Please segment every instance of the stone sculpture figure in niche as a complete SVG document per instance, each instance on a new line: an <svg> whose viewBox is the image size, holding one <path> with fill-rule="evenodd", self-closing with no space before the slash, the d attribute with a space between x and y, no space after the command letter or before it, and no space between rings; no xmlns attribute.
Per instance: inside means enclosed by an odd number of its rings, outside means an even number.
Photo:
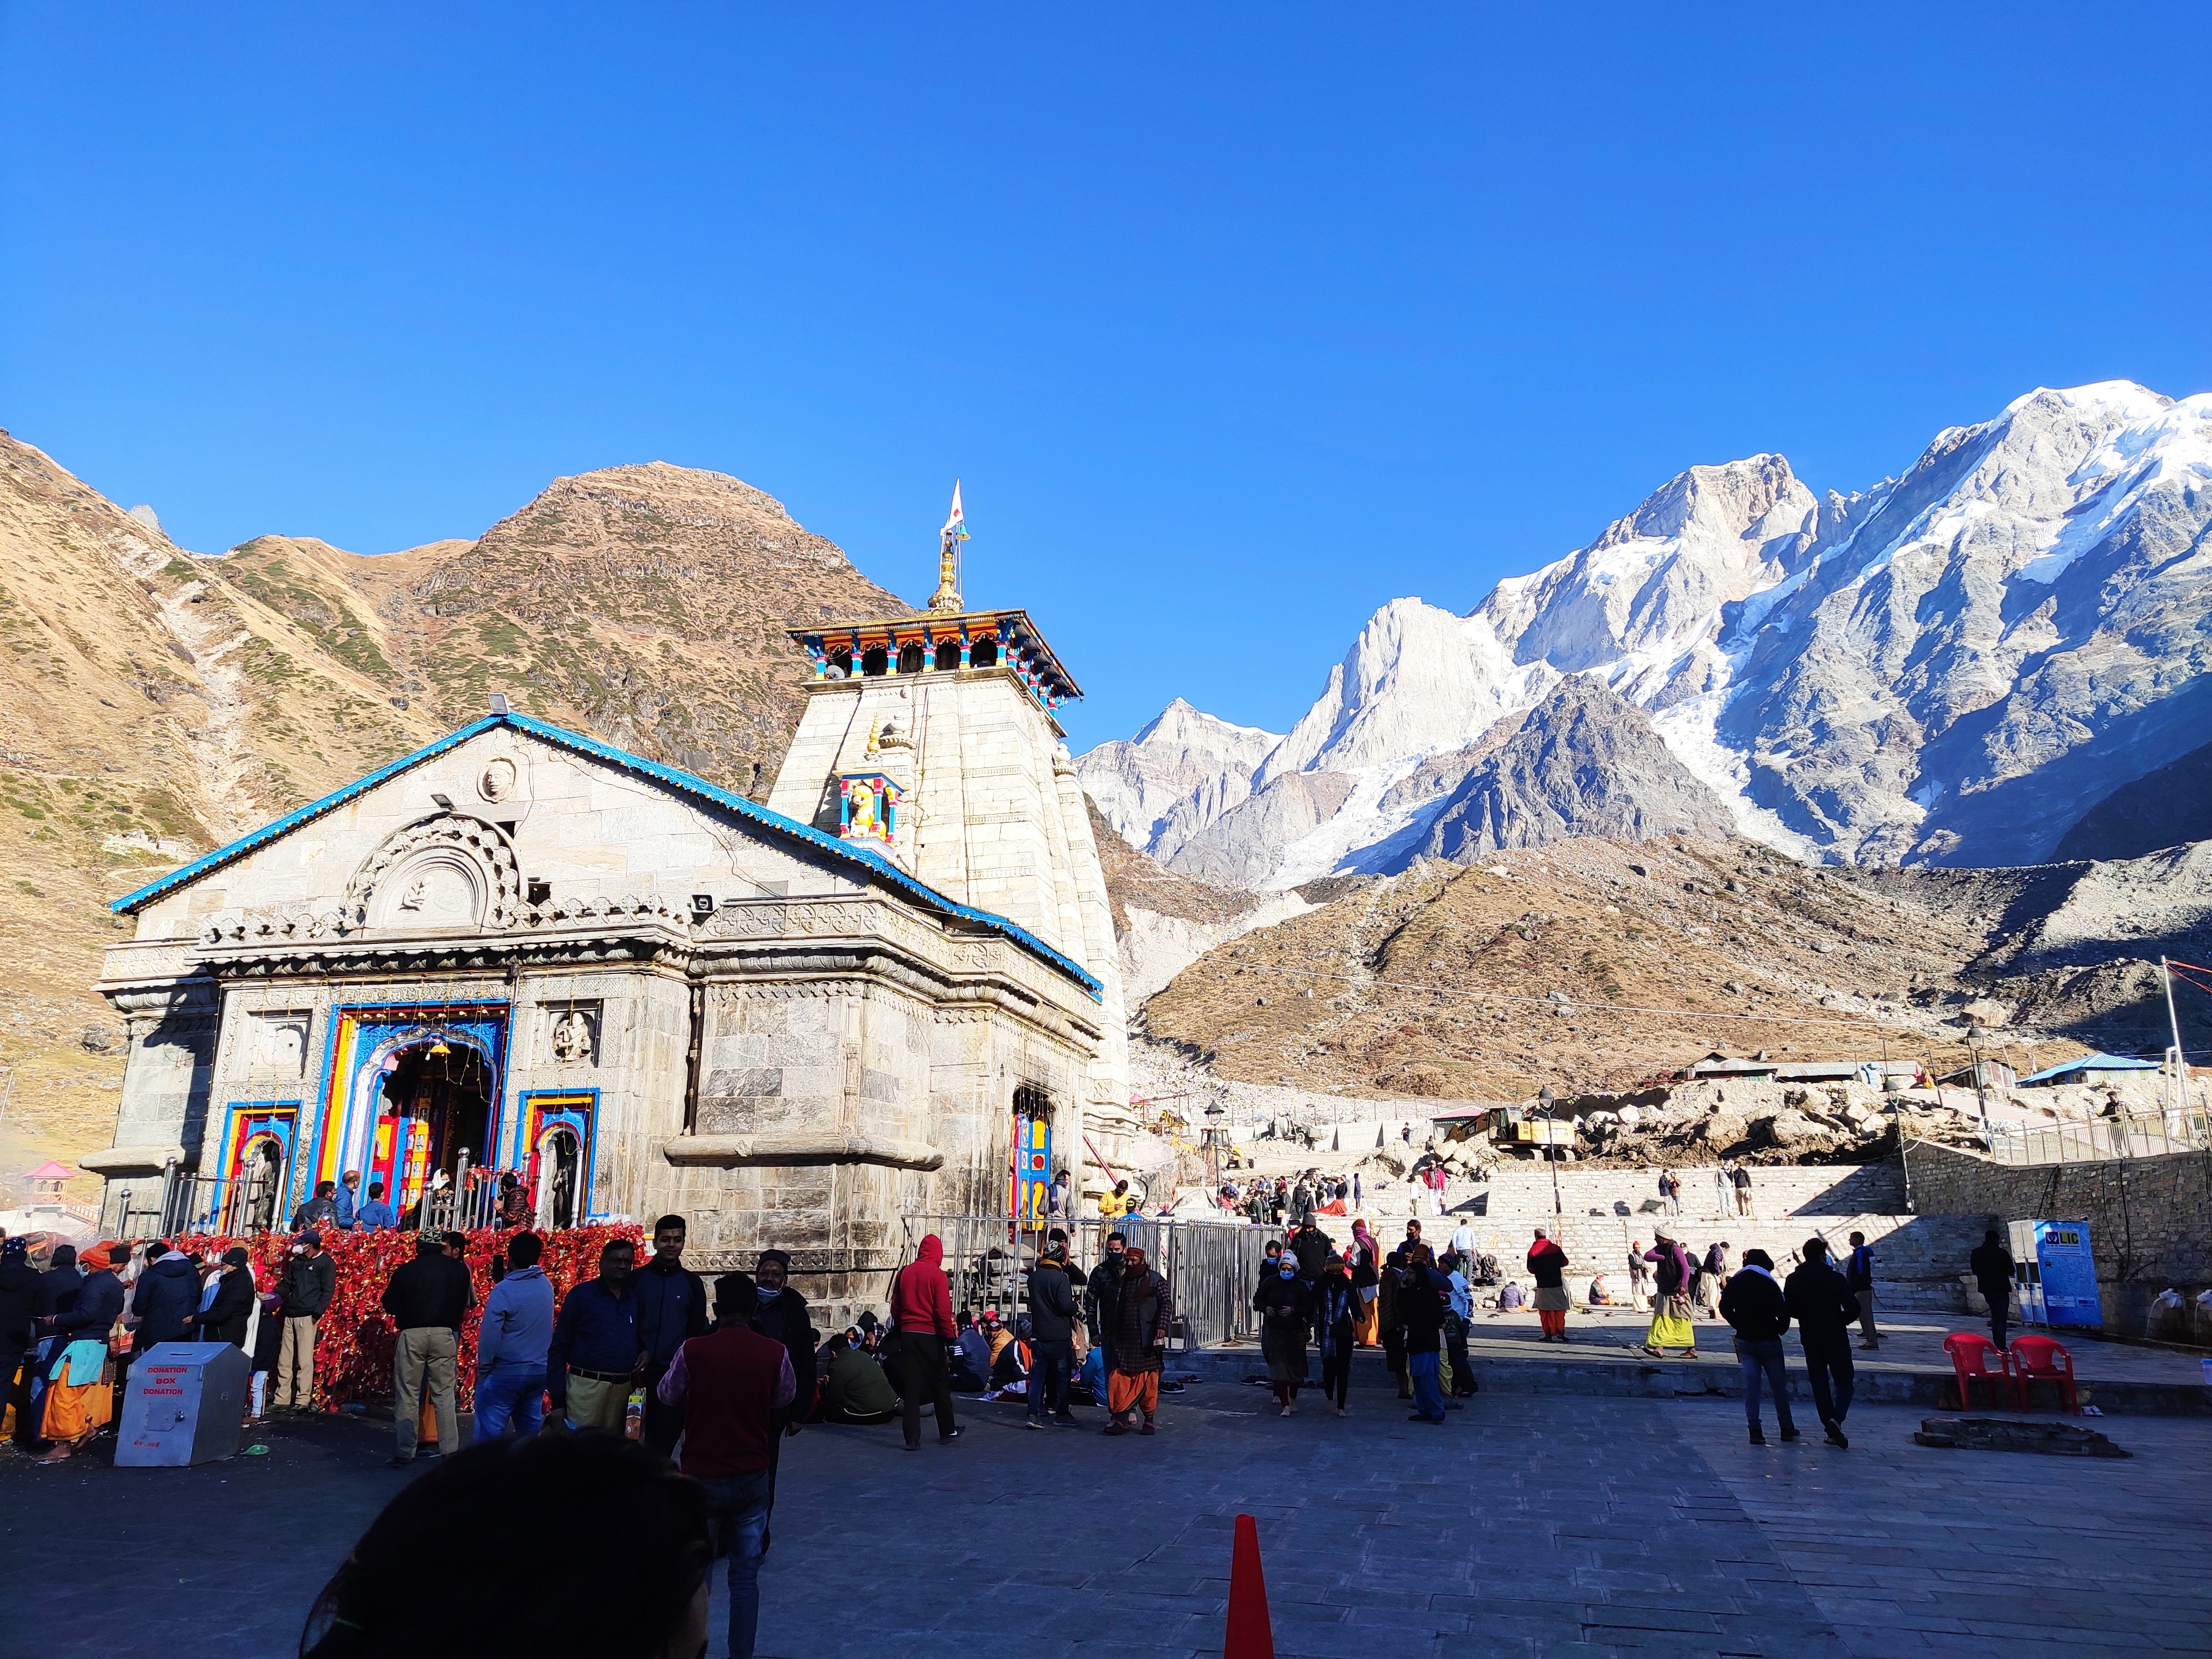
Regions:
<svg viewBox="0 0 2212 1659"><path fill-rule="evenodd" d="M592 1037L588 1016L580 1011L570 1010L556 1020L551 1035L551 1045L556 1059L566 1062L589 1059L592 1052Z"/></svg>

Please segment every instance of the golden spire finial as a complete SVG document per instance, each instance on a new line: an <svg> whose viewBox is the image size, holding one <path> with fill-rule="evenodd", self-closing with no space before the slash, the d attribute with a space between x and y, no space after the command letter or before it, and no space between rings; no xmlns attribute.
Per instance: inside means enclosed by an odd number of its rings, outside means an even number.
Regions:
<svg viewBox="0 0 2212 1659"><path fill-rule="evenodd" d="M957 589L958 568L958 543L969 538L965 526L959 481L956 480L950 514L940 533L940 580L928 604L933 611L956 612L962 609L962 599Z"/></svg>
<svg viewBox="0 0 2212 1659"><path fill-rule="evenodd" d="M872 756L878 752L879 721L872 720L871 728L866 744L865 752Z"/></svg>

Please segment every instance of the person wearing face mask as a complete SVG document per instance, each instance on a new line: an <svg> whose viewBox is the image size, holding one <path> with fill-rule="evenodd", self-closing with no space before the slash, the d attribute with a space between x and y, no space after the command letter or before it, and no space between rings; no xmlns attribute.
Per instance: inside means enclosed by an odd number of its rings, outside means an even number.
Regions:
<svg viewBox="0 0 2212 1659"><path fill-rule="evenodd" d="M782 1441L799 1433L813 1410L817 1389L815 1353L817 1340L804 1295L789 1284L789 1255L772 1248L758 1254L754 1278L756 1310L751 1324L758 1333L784 1345L793 1366L795 1392L792 1401L775 1408L771 1429L769 1502L771 1522ZM769 1534L764 1524L762 1550L768 1547Z"/></svg>
<svg viewBox="0 0 2212 1659"><path fill-rule="evenodd" d="M336 1293L336 1267L323 1249L319 1231L311 1228L302 1231L289 1247L278 1289L282 1327L271 1410L310 1410L314 1383L314 1356L319 1320Z"/></svg>
<svg viewBox="0 0 2212 1659"><path fill-rule="evenodd" d="M1092 1335L1094 1348L1103 1350L1102 1365L1110 1369L1115 1315L1124 1273L1123 1257L1127 1249L1126 1234L1117 1231L1109 1234L1105 1243L1106 1255L1089 1276L1085 1286L1085 1327Z"/></svg>
<svg viewBox="0 0 2212 1659"><path fill-rule="evenodd" d="M570 1429L599 1428L623 1433L629 1389L645 1362L638 1335L638 1299L633 1286L635 1245L619 1238L602 1248L597 1279L575 1285L563 1299L547 1355L547 1394L551 1406Z"/></svg>
<svg viewBox="0 0 2212 1659"><path fill-rule="evenodd" d="M1297 1258L1287 1255L1279 1258L1275 1273L1259 1286L1252 1304L1261 1316L1261 1344L1272 1387L1284 1419L1293 1415L1297 1391L1308 1380L1306 1333L1313 1316L1314 1291L1299 1273Z"/></svg>
<svg viewBox="0 0 2212 1659"><path fill-rule="evenodd" d="M1148 1267L1144 1252L1128 1248L1121 1257L1122 1277L1115 1295L1108 1343L1109 1352L1108 1382L1110 1419L1104 1431L1110 1436L1131 1432L1131 1420L1142 1411L1141 1435L1152 1436L1169 1329L1174 1318L1171 1291L1164 1279Z"/></svg>
<svg viewBox="0 0 2212 1659"><path fill-rule="evenodd" d="M659 1455L672 1456L683 1428L682 1411L660 1401L657 1386L682 1343L708 1329L707 1297L704 1279L682 1265L688 1229L682 1215L661 1216L653 1229L653 1253L635 1273L632 1289L635 1297L638 1346L643 1352L645 1397L641 1437Z"/></svg>

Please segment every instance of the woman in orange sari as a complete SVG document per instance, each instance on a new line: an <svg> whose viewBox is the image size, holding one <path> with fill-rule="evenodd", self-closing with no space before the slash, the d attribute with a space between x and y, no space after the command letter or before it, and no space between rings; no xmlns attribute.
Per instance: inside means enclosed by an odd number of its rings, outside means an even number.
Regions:
<svg viewBox="0 0 2212 1659"><path fill-rule="evenodd" d="M1363 1218L1353 1223L1355 1246L1350 1264L1353 1304L1352 1328L1356 1345L1371 1347L1380 1345L1378 1290L1380 1253L1373 1237Z"/></svg>
<svg viewBox="0 0 2212 1659"><path fill-rule="evenodd" d="M62 1462L112 1419L112 1389L109 1370L109 1333L121 1315L125 1292L112 1266L115 1247L103 1243L80 1255L79 1265L87 1273L70 1310L50 1321L58 1340L52 1361L40 1427L41 1438L54 1443L41 1454L40 1462Z"/></svg>

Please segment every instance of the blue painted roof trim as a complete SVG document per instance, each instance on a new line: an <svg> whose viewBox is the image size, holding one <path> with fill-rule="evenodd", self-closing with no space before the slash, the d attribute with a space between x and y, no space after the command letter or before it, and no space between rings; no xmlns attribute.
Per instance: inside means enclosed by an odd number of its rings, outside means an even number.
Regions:
<svg viewBox="0 0 2212 1659"><path fill-rule="evenodd" d="M132 914L148 903L360 797L368 790L493 728L506 726L555 745L654 780L677 791L705 800L765 830L808 845L840 861L853 864L937 913L966 921L1004 937L1082 986L1093 1000L1103 1000L1103 983L1073 960L1005 917L957 902L903 872L878 854L861 848L684 772L526 715L513 713L481 718L432 743L189 863L110 904L112 913Z"/></svg>
<svg viewBox="0 0 2212 1659"><path fill-rule="evenodd" d="M2026 1085L2046 1080L2075 1072L2090 1071L2112 1071L2160 1070L2160 1063L2146 1060L2096 1053L2043 1069L2018 1079L2018 1084Z"/></svg>

